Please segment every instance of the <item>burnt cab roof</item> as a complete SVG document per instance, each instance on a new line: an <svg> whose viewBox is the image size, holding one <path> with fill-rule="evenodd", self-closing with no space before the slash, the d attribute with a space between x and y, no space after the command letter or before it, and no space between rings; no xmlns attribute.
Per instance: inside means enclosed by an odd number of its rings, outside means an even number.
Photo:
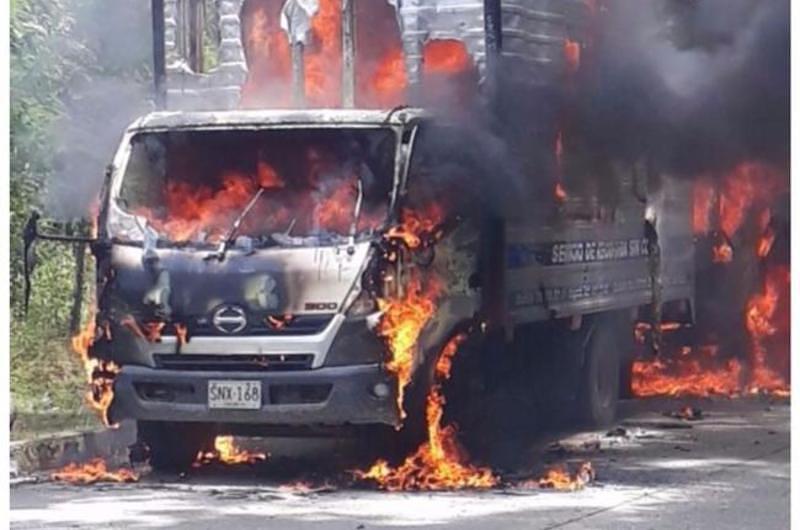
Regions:
<svg viewBox="0 0 800 530"><path fill-rule="evenodd" d="M400 108L391 110L338 109L244 110L201 112L168 111L154 112L139 118L128 128L129 132L188 129L215 129L238 128L247 129L278 126L295 126L299 127L312 126L360 126L401 125L428 115L424 110L412 108Z"/></svg>

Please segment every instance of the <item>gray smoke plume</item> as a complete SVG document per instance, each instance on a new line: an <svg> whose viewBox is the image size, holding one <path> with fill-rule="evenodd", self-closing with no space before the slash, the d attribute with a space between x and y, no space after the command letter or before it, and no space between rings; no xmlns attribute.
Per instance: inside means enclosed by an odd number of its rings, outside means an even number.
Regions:
<svg viewBox="0 0 800 530"><path fill-rule="evenodd" d="M73 36L93 59L94 65L88 65L82 75L73 75L68 85L63 88L64 115L52 126L54 166L44 200L47 215L52 218L65 219L87 217L101 187L106 165L110 163L122 133L127 125L138 116L152 110L151 49L150 0L117 0L113 2L73 2L75 22Z"/></svg>

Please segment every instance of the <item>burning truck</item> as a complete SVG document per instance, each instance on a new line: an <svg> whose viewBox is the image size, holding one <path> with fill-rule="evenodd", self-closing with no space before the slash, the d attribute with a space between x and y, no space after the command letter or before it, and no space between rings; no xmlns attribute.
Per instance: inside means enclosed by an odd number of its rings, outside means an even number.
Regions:
<svg viewBox="0 0 800 530"><path fill-rule="evenodd" d="M436 374L448 372L456 346L473 361L470 376L500 386L517 359L556 359L537 371L542 385L563 380L570 408L592 426L611 422L626 384L635 320L659 321L662 310L690 318L695 297L690 187L651 175L643 166L615 166L600 180L573 159L557 114L582 55L590 49L594 2L450 1L226 0L211 4L190 0L153 0L156 101L166 108L139 118L125 131L100 193L95 233L88 239L96 264L96 308L84 333L75 339L92 384L90 398L109 424L133 418L157 468L186 466L212 443L215 434L267 432L295 433L352 426L389 426L419 434ZM26 231L26 257L36 238L74 242L74 237L40 232L33 216ZM209 19L218 25L216 65L206 72L207 30ZM514 195L499 208L493 197ZM531 95L512 105L509 100L522 93ZM523 386L537 393L533 378Z"/></svg>

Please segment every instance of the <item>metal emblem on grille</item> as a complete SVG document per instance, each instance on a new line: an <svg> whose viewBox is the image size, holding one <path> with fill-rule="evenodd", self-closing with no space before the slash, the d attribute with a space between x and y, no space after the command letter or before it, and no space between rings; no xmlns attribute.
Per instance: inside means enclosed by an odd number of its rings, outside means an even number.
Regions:
<svg viewBox="0 0 800 530"><path fill-rule="evenodd" d="M246 327L247 323L246 313L244 309L238 306L231 305L227 305L221 307L214 312L212 318L212 322L215 328L220 331L227 334L234 334L240 332Z"/></svg>

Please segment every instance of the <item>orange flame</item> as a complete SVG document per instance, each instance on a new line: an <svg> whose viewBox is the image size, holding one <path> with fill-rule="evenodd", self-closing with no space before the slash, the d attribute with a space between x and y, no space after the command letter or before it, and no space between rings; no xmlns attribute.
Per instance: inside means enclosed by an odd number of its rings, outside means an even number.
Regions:
<svg viewBox="0 0 800 530"><path fill-rule="evenodd" d="M406 458L402 465L394 469L385 460L379 460L366 472L356 471L355 476L362 480L373 480L382 488L390 491L411 490L434 490L476 488L488 488L497 484L498 480L489 469L477 467L466 463L466 456L456 440L456 428L451 425L442 428L441 423L445 401L442 391L442 383L450 377L452 361L460 346L466 339L466 335L460 334L451 339L444 347L435 367L436 380L428 396L426 410L426 417L428 429L428 441L422 444L414 454Z"/></svg>
<svg viewBox="0 0 800 530"><path fill-rule="evenodd" d="M100 482L111 482L124 483L135 482L139 480L139 475L131 469L121 468L115 471L108 471L106 462L100 458L95 458L84 464L71 463L64 467L60 470L51 474L52 480L84 485Z"/></svg>
<svg viewBox="0 0 800 530"><path fill-rule="evenodd" d="M708 179L699 179L694 183L693 190L693 230L695 235L706 235L710 230L710 216L716 195L714 187Z"/></svg>
<svg viewBox="0 0 800 530"><path fill-rule="evenodd" d="M776 237L775 232L770 228L768 226L765 232L759 240L757 246L757 254L759 258L766 258L769 254L771 250L774 243Z"/></svg>
<svg viewBox="0 0 800 530"><path fill-rule="evenodd" d="M257 452L250 452L236 446L232 436L216 436L214 443L214 450L206 452L200 451L195 460L194 467L198 467L202 465L206 465L216 461L226 465L246 464L251 465L264 461L269 457L266 453Z"/></svg>
<svg viewBox="0 0 800 530"><path fill-rule="evenodd" d="M272 328L276 330L282 330L294 320L294 316L290 314L284 315L267 315L266 320L267 324Z"/></svg>
<svg viewBox="0 0 800 530"><path fill-rule="evenodd" d="M746 325L751 337L752 345L751 353L752 369L751 378L747 388L748 393L775 392L788 393L789 389L787 383L782 376L769 366L769 351L767 345L767 340L778 332L778 326L775 320L776 312L782 296L788 294L789 278L789 272L787 268L780 267L767 272L762 291L752 296L748 302L746 313Z"/></svg>
<svg viewBox="0 0 800 530"><path fill-rule="evenodd" d="M165 322L147 322L141 325L138 322L132 315L126 315L120 320L120 324L126 328L138 337L152 343L156 343L161 341L161 332L165 326ZM178 329L178 325L176 325L176 333L181 333Z"/></svg>
<svg viewBox="0 0 800 530"><path fill-rule="evenodd" d="M596 478L595 470L590 462L583 462L572 476L566 466L560 466L549 469L544 476L538 479L534 484L543 489L551 489L561 491L576 491L582 489ZM523 483L523 487L527 485L533 485L530 483Z"/></svg>
<svg viewBox="0 0 800 530"><path fill-rule="evenodd" d="M213 189L208 186L179 181L171 181L167 183L164 202L165 215L159 215L146 208L139 208L133 213L146 217L156 230L169 236L172 241L181 242L192 240L204 235L208 242L218 242L225 234L233 219L252 198L260 185L268 189L283 188L283 183L273 168L262 162L258 166L257 174L251 176L233 172L222 175L220 189ZM272 219L288 217L283 210L272 213Z"/></svg>
<svg viewBox="0 0 800 530"><path fill-rule="evenodd" d="M581 47L579 42L571 40L567 38L564 43L564 56L568 75L574 75L580 67L581 59Z"/></svg>
<svg viewBox="0 0 800 530"><path fill-rule="evenodd" d="M408 84L404 56L401 48L396 47L387 51L380 60L370 80L369 87L378 106L391 107L402 103L403 97Z"/></svg>
<svg viewBox="0 0 800 530"><path fill-rule="evenodd" d="M560 202L564 201L569 197L561 182L557 182L555 186L554 193L556 199Z"/></svg>
<svg viewBox="0 0 800 530"><path fill-rule="evenodd" d="M712 249L712 261L715 263L730 263L733 259L733 250L731 246L727 242L723 241L716 245Z"/></svg>
<svg viewBox="0 0 800 530"><path fill-rule="evenodd" d="M242 15L244 37L243 41L248 65L248 76L242 88L241 107L254 108L265 106L277 108L288 107L291 102L291 53L287 34L279 27L279 5L271 6L275 9L270 12L268 6L261 3L247 2Z"/></svg>
<svg viewBox="0 0 800 530"><path fill-rule="evenodd" d="M774 396L789 396L790 389L787 379L781 373L788 373L789 297L789 271L784 267L766 268L761 291L752 295L743 310L746 328L750 336L750 349L746 371L739 360L715 361L716 345L694 350L688 347L680 358L671 360L638 361L634 363L632 387L635 394L641 396L666 395L698 395L723 394L732 395L768 393ZM747 218L763 232L754 251L761 260L768 257L776 235L770 224L771 212L766 206L783 185L777 173L769 167L758 163L746 162L739 165L722 179L719 192L720 240L712 250L712 260L717 263L729 262L733 257L733 251L728 241L740 228ZM701 179L694 186L694 227L696 235L710 232L710 215L714 201L715 190L708 179ZM757 207L763 208L757 217L749 214ZM641 338L637 326L637 340Z"/></svg>
<svg viewBox="0 0 800 530"><path fill-rule="evenodd" d="M716 354L716 349L707 347L693 352L684 358L670 360L658 359L651 361L634 361L632 368L632 388L633 394L640 397L663 396L706 396L716 395L731 396L740 393L742 367L739 361L732 359L720 365L712 359Z"/></svg>
<svg viewBox="0 0 800 530"><path fill-rule="evenodd" d="M86 400L93 410L98 412L106 425L111 425L106 414L114 398L113 386L114 378L120 370L119 366L111 361L99 359L90 356L91 348L98 338L97 332L96 309L92 306L89 312L89 316L86 326L82 331L72 338L72 348L80 356L90 387L86 395Z"/></svg>
<svg viewBox="0 0 800 530"><path fill-rule="evenodd" d="M753 207L768 203L781 186L778 173L767 165L755 162L743 162L721 177L716 187L708 177L699 178L695 182L693 190L693 226L695 235L704 235L711 231L711 214L714 209L719 213L719 228L728 238L732 239ZM769 210L761 213L761 221L769 222Z"/></svg>
<svg viewBox="0 0 800 530"><path fill-rule="evenodd" d="M472 60L466 47L463 42L456 40L431 40L426 43L423 52L423 73L428 74L457 74L465 72L471 68Z"/></svg>
<svg viewBox="0 0 800 530"><path fill-rule="evenodd" d="M175 333L178 343L181 346L185 345L188 341L188 329L186 325L178 323L174 324Z"/></svg>
<svg viewBox="0 0 800 530"><path fill-rule="evenodd" d="M292 51L286 35L279 25L279 4L253 3L253 9L247 3L243 15L244 46L248 64L248 76L242 91L241 105L246 108L261 107L283 108L292 106ZM357 100L361 106L393 107L404 102L408 79L394 9L381 8L378 2L366 2L358 6L362 19L373 23L369 31L356 30L356 46ZM342 17L340 0L321 0L318 12L312 17L310 34L303 52L305 69L304 76L306 103L310 106L333 107L340 106L342 90ZM422 75L445 75L450 77L470 71L474 64L464 43L457 40L434 40L425 43L423 50Z"/></svg>
<svg viewBox="0 0 800 530"><path fill-rule="evenodd" d="M341 99L341 80L342 58L341 25L341 0L321 0L319 10L311 20L311 43L305 55L305 74L306 98L310 105L326 107L339 106Z"/></svg>
<svg viewBox="0 0 800 530"><path fill-rule="evenodd" d="M417 342L422 331L432 316L436 308L436 301L441 290L440 282L431 279L425 284L416 276L408 282L403 297L395 299L378 299L378 305L383 314L378 326L378 334L386 341L391 357L385 367L397 375L398 383L397 403L403 419L406 415L403 406L404 390L410 381L415 367Z"/></svg>
<svg viewBox="0 0 800 530"><path fill-rule="evenodd" d="M226 235L234 219L251 200L260 187L272 191L284 187L284 182L271 166L261 161L254 176L231 172L223 175L218 189L181 181L172 181L167 184L165 192L165 207L157 212L147 208L137 208L134 213L145 217L156 230L176 242L201 241L217 243ZM290 219L296 218L300 230L320 229L345 234L350 230L357 197L357 189L353 184L356 179L329 179L317 182L318 174L329 162L313 148L308 148L310 166L308 177L309 187L297 192L306 216L297 218L280 196L268 194L254 206L253 213L245 219L240 230L242 234L257 232L268 233L286 225ZM362 212L357 229L379 226L385 217L385 206Z"/></svg>
<svg viewBox="0 0 800 530"><path fill-rule="evenodd" d="M436 236L438 229L443 222L444 214L443 208L438 203L430 203L426 208L417 210L405 208L402 211L400 224L392 227L388 230L385 236L386 238L399 240L403 242L411 249L419 248L427 237L432 236Z"/></svg>
<svg viewBox="0 0 800 530"><path fill-rule="evenodd" d="M725 177L719 198L720 226L721 230L730 238L738 231L751 207L757 204L767 202L775 192L778 186L779 179L776 172L766 165L752 162L747 162L739 165Z"/></svg>
<svg viewBox="0 0 800 530"><path fill-rule="evenodd" d="M658 359L651 361L635 361L632 368L632 389L634 394L641 397L664 395L669 396L700 396L721 395L734 396L744 394L767 393L776 396L788 396L791 391L786 380L771 364L788 364L788 349L784 343L770 344L770 339L781 332L788 333L788 322L778 322L779 307L788 303L789 271L782 267L768 271L762 291L752 296L748 302L745 314L746 326L751 338L751 346L748 371L744 370L741 361L730 359L724 362L717 360L717 346L710 346L686 351L684 355L676 359Z"/></svg>
<svg viewBox="0 0 800 530"><path fill-rule="evenodd" d="M647 333L651 331L652 327L651 323L639 321L635 324L634 331L634 335L637 342L644 343L646 338ZM672 332L681 329L684 325L680 322L670 321L666 321L659 325L661 332Z"/></svg>

